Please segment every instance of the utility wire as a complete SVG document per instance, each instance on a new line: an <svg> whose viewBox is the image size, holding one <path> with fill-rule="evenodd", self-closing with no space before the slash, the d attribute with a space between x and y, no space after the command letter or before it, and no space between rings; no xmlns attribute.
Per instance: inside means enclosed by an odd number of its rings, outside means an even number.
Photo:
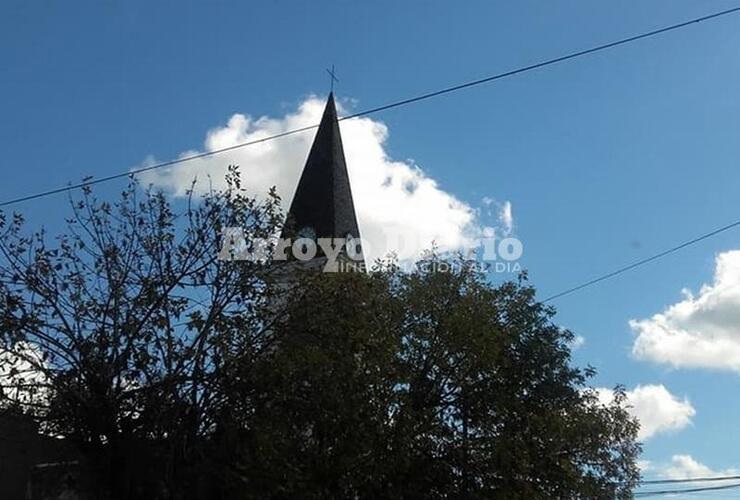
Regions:
<svg viewBox="0 0 740 500"><path fill-rule="evenodd" d="M704 482L712 482L721 481L736 480L740 480L740 475L734 475L730 476L701 477L692 478L680 479L670 479L652 480L640 481L642 485L671 484L683 483Z"/></svg>
<svg viewBox="0 0 740 500"><path fill-rule="evenodd" d="M695 493L707 491L713 491L733 489L740 487L740 482L738 484L692 488L685 489L663 490L637 492L633 495L636 497L643 497L656 496L671 495L687 493Z"/></svg>
<svg viewBox="0 0 740 500"><path fill-rule="evenodd" d="M339 118L342 121L372 114L480 85L584 56L590 54L683 28L693 24L740 12L740 7L735 7L665 27L575 52L483 78L445 88L387 104ZM0 202L0 207L7 206L106 182L117 179L134 176L141 173L219 154L318 128L318 124L309 126L290 130L270 136L237 144L231 146L176 159L95 179L88 178L79 183L32 194Z"/></svg>
<svg viewBox="0 0 740 500"><path fill-rule="evenodd" d="M79 183L49 190L5 201L0 203L0 207L3 207L48 196L102 183L117 179L134 176L141 173L194 160L212 156L222 153L284 137L317 128L318 124L287 131L282 133L262 138L241 143L227 147L192 155L187 156L176 159L154 164L149 166L131 170L95 179L88 178Z"/></svg>
<svg viewBox="0 0 740 500"><path fill-rule="evenodd" d="M682 243L663 251L607 273L596 277L585 282L557 293L546 298L541 302L548 302L571 294L582 289L589 287L601 282L615 277L626 272L654 261L697 243L734 228L740 226L740 220L738 220L719 228Z"/></svg>
<svg viewBox="0 0 740 500"><path fill-rule="evenodd" d="M740 11L740 6L719 12L718 12L666 27L593 47L529 65L506 72L483 78L443 89L371 109L351 115L341 119L347 119L366 115L417 102L423 100L501 79L523 73L583 56L668 32L686 27L693 24L735 13Z"/></svg>

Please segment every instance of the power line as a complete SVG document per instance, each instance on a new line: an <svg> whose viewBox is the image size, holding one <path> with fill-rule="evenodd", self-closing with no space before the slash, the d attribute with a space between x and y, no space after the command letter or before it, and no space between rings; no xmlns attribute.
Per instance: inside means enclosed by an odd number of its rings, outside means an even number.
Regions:
<svg viewBox="0 0 740 500"><path fill-rule="evenodd" d="M585 282L557 293L546 298L541 302L548 302L560 298L614 277L641 266L654 261L692 245L734 228L740 226L740 220L731 223L665 250L653 255L607 273L596 277Z"/></svg>
<svg viewBox="0 0 740 500"><path fill-rule="evenodd" d="M339 118L342 121L372 114L480 85L563 62L569 60L680 29L690 25L732 14L740 11L740 6L696 18L683 22L575 52L483 78L456 85L394 102ZM0 207L7 206L106 182L117 179L134 176L141 173L219 154L318 128L318 124L290 130L260 139L248 141L227 147L184 157L95 179L88 179L78 183L0 202Z"/></svg>
<svg viewBox="0 0 740 500"><path fill-rule="evenodd" d="M671 479L651 480L641 481L641 485L672 484L682 483L705 482L712 482L721 481L736 480L740 480L740 475L734 475L730 476L701 477L692 478L680 479Z"/></svg>
<svg viewBox="0 0 740 500"><path fill-rule="evenodd" d="M96 179L89 179L79 183L49 190L13 199L0 203L0 207L11 205L73 190L106 182L117 179L134 176L141 173L194 160L212 156L222 153L284 137L317 128L318 124L292 130L266 137L241 143L227 147L175 159L141 168L119 173Z"/></svg>
<svg viewBox="0 0 740 500"><path fill-rule="evenodd" d="M671 495L685 493L695 493L707 491L713 491L733 489L740 487L740 482L738 484L692 488L685 489L663 490L635 492L634 497L643 497L656 496Z"/></svg>
<svg viewBox="0 0 740 500"><path fill-rule="evenodd" d="M604 44L526 66L506 72L483 78L443 89L375 108L349 116L343 119L352 118L382 111L468 88L523 73L583 56L661 34L688 26L692 24L731 14L740 11L740 7L730 9L707 15L684 22Z"/></svg>

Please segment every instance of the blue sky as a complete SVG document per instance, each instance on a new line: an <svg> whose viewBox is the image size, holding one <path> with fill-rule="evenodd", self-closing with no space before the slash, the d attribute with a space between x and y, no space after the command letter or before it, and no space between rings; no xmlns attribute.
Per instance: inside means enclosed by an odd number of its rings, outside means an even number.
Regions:
<svg viewBox="0 0 740 500"><path fill-rule="evenodd" d="M0 86L3 181L0 191L3 200L76 181L86 175L102 176L132 168L150 156L164 160L202 147L207 131L225 124L235 113L283 118L313 95L325 95L329 83L325 68L335 63L340 81L336 90L346 110L359 110L735 6L734 2L669 0L615 2L587 1L458 2L286 2L4 2L0 10ZM512 202L516 233L525 244L524 264L543 297L740 218L737 196L740 179L740 99L736 93L740 70L740 16L730 16L638 43L374 116L389 129L384 151L395 160L412 159L443 191L476 208L485 196ZM556 301L559 321L586 339L575 355L577 362L598 367L597 386L662 385L680 401L687 397L695 411L690 424L646 439L644 458L653 464L645 476L662 476L675 455L688 455L717 472L739 467L737 371L709 360L691 368L632 356L635 334L627 322L647 318L682 300L682 288L698 294L702 284L712 284L716 255L740 248L740 231L729 232L623 276ZM54 228L64 215L63 195L22 205L32 222ZM122 186L116 183L100 191L111 194Z"/></svg>

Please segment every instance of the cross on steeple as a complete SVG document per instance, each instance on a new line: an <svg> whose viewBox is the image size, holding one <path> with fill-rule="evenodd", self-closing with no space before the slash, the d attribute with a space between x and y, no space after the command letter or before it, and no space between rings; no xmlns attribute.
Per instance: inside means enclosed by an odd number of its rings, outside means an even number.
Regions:
<svg viewBox="0 0 740 500"><path fill-rule="evenodd" d="M334 65L332 63L331 70L327 69L326 70L328 74L329 74L331 79L330 82L330 92L334 93L333 92L334 88L334 83L339 81L336 77Z"/></svg>

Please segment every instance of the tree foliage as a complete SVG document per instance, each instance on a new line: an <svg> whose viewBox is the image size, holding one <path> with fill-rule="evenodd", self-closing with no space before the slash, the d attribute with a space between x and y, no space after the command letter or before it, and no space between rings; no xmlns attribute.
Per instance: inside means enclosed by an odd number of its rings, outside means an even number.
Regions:
<svg viewBox="0 0 740 500"><path fill-rule="evenodd" d="M554 310L539 303L525 277L495 286L466 259L445 259L430 253L414 273L401 272L392 261L378 262L372 274L303 272L293 264L218 260L224 227L242 227L251 240L275 237L280 221L279 199L273 194L261 202L243 195L236 170L231 172L228 190L190 199L177 211L160 192L142 191L133 183L113 205L99 200L88 190L74 203L66 231L52 242L43 231L26 237L21 216L3 219L0 246L0 377L3 405L37 418L44 432L72 441L92 465L100 498L323 498L474 499L629 498L638 478L637 423L627 414L623 392L608 406L602 406L587 384L594 370L572 366L569 347L574 335L553 323Z"/></svg>

